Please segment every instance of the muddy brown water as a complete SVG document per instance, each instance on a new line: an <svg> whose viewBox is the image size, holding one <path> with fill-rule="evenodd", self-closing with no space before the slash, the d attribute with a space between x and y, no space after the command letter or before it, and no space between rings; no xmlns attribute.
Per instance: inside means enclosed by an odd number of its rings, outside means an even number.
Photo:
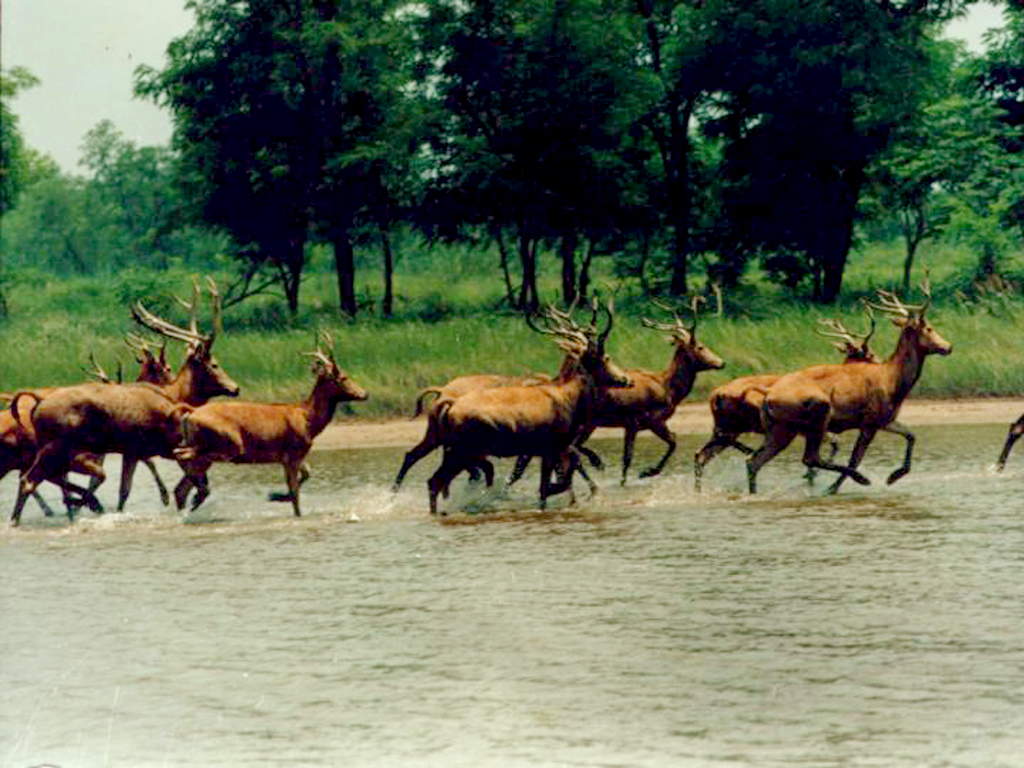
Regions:
<svg viewBox="0 0 1024 768"><path fill-rule="evenodd" d="M1024 448L1001 476L992 471L1006 425L920 427L915 469L891 488L883 480L901 457L901 440L881 435L863 466L876 485L827 497L804 484L795 450L764 469L763 494L748 497L741 458L726 453L709 466L704 493L693 493L690 460L699 438L685 437L665 476L618 487L619 440L596 445L608 462L597 497L535 509L536 474L509 491L487 492L458 481L445 518L429 517L424 483L437 458L420 463L397 496L387 490L403 453L398 449L315 451L314 476L304 489L304 518L291 518L289 506L265 502L265 493L283 482L278 467L218 467L208 505L185 517L160 506L150 479L140 470L127 514L47 519L30 503L19 530L0 530L0 766L131 766L1021 766L1024 758ZM635 466L648 466L659 449L655 440L640 440ZM16 483L10 476L0 484L0 508L10 509ZM116 496L112 483L99 492L109 504ZM166 479L178 478L174 465L162 464Z"/></svg>

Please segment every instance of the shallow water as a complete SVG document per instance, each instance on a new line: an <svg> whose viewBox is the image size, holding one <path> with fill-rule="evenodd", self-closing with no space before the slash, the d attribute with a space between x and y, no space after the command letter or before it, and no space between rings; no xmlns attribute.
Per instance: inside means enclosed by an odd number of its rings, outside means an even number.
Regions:
<svg viewBox="0 0 1024 768"><path fill-rule="evenodd" d="M140 470L127 514L46 519L30 502L19 530L0 530L0 766L88 766L1019 766L1024 752L1024 517L1020 506L1024 453L1013 455L1005 475L991 472L1006 425L918 429L917 463L909 477L888 488L883 479L900 461L902 440L880 436L863 466L877 484L822 498L824 479L808 490L795 451L765 468L758 497L746 496L743 462L726 453L708 467L704 493L694 495L689 462L699 440L685 438L664 477L617 486L620 440L596 445L609 464L593 499L579 486L580 503L537 511L535 474L510 491L488 493L459 481L443 519L428 516L424 482L437 459L418 464L397 496L388 491L401 449L315 452L300 519L263 498L283 481L279 468L218 467L208 503L186 518L160 506L151 480ZM641 439L634 467L651 464L661 443ZM10 476L0 484L0 509L10 509L16 482ZM163 463L164 478L177 480L177 468ZM113 482L99 492L108 503L115 497Z"/></svg>

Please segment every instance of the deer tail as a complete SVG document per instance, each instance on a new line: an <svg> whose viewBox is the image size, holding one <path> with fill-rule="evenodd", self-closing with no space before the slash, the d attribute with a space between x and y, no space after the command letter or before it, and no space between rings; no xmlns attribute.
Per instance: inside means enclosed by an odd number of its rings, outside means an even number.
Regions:
<svg viewBox="0 0 1024 768"><path fill-rule="evenodd" d="M14 394L11 400L9 407L16 421L22 429L26 429L26 424L22 421L20 411L18 407L18 401L24 397L32 397L36 401L31 410L34 410L42 399L38 394L29 390L21 390Z"/></svg>
<svg viewBox="0 0 1024 768"><path fill-rule="evenodd" d="M422 390L417 398L415 412L411 418L415 419L422 414L425 408L425 401L428 396L433 395L441 396L441 387L429 387Z"/></svg>

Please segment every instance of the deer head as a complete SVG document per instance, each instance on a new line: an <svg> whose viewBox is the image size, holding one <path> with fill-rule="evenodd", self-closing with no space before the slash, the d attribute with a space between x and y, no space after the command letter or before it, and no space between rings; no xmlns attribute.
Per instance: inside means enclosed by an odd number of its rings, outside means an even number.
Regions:
<svg viewBox="0 0 1024 768"><path fill-rule="evenodd" d="M672 323L655 322L647 318L640 319L644 326L667 334L669 343L675 346L673 364L678 369L685 368L693 372L705 370L715 370L723 368L725 364L721 358L697 339L696 330L701 306L705 301L704 297L693 296L690 303L690 308L693 319L691 325L686 324L675 309L661 302L654 301L654 305L674 316Z"/></svg>
<svg viewBox="0 0 1024 768"><path fill-rule="evenodd" d="M210 277L205 281L211 298L212 331L208 334L199 333L197 324L198 302L201 292L198 280L193 279L192 302L178 301L190 311L189 329L185 329L155 315L138 300L132 308L132 315L135 320L159 335L184 342L188 345L185 362L174 381L183 387L180 399L194 405L219 395L238 396L239 386L220 366L218 361L211 355L211 349L221 322L221 299L215 283Z"/></svg>
<svg viewBox="0 0 1024 768"><path fill-rule="evenodd" d="M864 307L869 322L868 326L863 334L856 334L848 330L840 319L824 318L818 320L820 327L816 332L822 337L838 339L833 345L837 350L844 354L846 362L870 362L875 363L881 361L870 348L869 343L876 328L875 316L870 305L865 302Z"/></svg>
<svg viewBox="0 0 1024 768"><path fill-rule="evenodd" d="M592 304L593 316L588 327L581 327L569 313L563 312L552 306L546 308L540 319L544 323L543 327L537 324L537 318L527 314L525 318L528 326L536 332L555 337L560 348L567 353L568 367L563 365L563 374L575 372L589 376L597 386L610 387L623 387L632 385L630 379L611 359L605 352L605 344L614 324L614 311L613 300L602 306L595 297ZM607 320L604 330L598 331L598 318L603 310Z"/></svg>
<svg viewBox="0 0 1024 768"><path fill-rule="evenodd" d="M340 368L336 362L333 350L333 339L327 331L319 330L316 350L305 354L313 358L313 372L317 377L317 388L321 388L330 401L362 401L368 398L367 392L345 373Z"/></svg>
<svg viewBox="0 0 1024 768"><path fill-rule="evenodd" d="M879 301L868 306L890 315L893 324L902 329L900 338L913 346L922 355L932 354L949 355L952 351L952 344L943 338L932 326L924 316L932 300L930 285L927 276L921 286L926 299L923 305L906 305L894 293L881 289L877 291Z"/></svg>

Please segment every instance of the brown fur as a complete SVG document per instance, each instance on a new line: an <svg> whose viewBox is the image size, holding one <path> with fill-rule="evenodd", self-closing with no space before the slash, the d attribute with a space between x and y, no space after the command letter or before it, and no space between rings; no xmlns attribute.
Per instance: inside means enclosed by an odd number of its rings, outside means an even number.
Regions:
<svg viewBox="0 0 1024 768"><path fill-rule="evenodd" d="M839 472L840 476L829 491L835 493L847 475L862 484L870 483L856 469L875 434L881 430L896 432L909 440L905 463L890 475L888 482L893 483L909 471L913 435L895 420L900 406L920 375L925 357L930 354L950 354L953 346L939 335L925 319L923 310L912 315L902 306L905 316L893 321L902 329L896 349L886 361L879 363L864 362L813 366L781 377L767 392L762 409L762 419L766 436L765 444L748 459L748 479L750 491L756 492L756 476L761 467L781 451L799 434L805 437L804 463L808 466ZM827 432L839 433L856 428L860 433L847 467L824 461L820 456L820 446Z"/></svg>
<svg viewBox="0 0 1024 768"><path fill-rule="evenodd" d="M283 466L289 491L287 498L292 502L294 514L300 516L299 487L310 476L305 460L315 438L329 423L339 402L367 399L367 392L342 372L331 359L330 365L321 365L311 395L303 402L288 404L270 404L246 402L209 403L192 411L185 417L183 446L174 451L187 475L174 490L179 510L183 508L192 487L198 489L191 508L196 509L209 494L206 472L214 462L252 463L279 463Z"/></svg>

